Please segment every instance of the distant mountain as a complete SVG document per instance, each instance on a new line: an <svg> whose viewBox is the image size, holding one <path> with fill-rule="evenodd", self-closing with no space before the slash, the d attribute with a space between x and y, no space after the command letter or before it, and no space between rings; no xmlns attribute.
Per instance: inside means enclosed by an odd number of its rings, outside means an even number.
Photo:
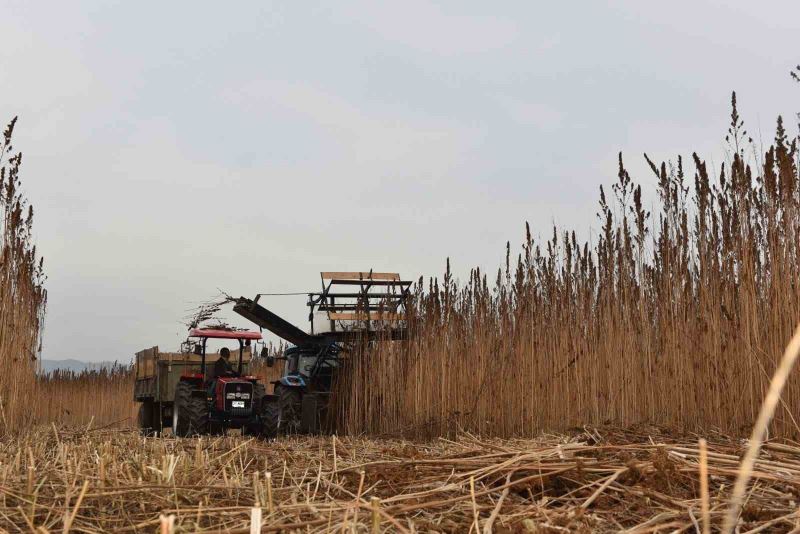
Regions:
<svg viewBox="0 0 800 534"><path fill-rule="evenodd" d="M43 359L41 362L41 373L50 373L57 369L78 372L96 370L100 370L104 368L111 368L116 364L121 366L121 362L101 361L103 362L87 362L75 359L53 360Z"/></svg>

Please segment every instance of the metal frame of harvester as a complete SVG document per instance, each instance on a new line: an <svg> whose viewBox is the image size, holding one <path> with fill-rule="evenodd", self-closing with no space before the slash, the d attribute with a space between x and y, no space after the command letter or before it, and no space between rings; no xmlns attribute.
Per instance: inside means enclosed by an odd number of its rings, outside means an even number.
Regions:
<svg viewBox="0 0 800 534"><path fill-rule="evenodd" d="M328 429L330 425L327 415L332 383L341 358L356 347L380 341L405 339L407 335L405 308L412 282L403 280L398 273L370 272L321 272L322 291L308 293L310 332L306 332L267 309L259 303L261 293L253 299L239 297L233 308L236 313L292 344L281 357L286 363L282 376L273 383L275 392L264 396L262 414L265 435L272 437L285 433L317 433ZM274 365L274 360L268 360L267 365Z"/></svg>

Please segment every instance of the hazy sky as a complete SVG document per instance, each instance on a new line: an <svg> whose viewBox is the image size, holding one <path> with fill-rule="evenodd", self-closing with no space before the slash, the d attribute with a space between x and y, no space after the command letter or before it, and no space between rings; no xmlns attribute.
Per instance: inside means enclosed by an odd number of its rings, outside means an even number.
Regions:
<svg viewBox="0 0 800 534"><path fill-rule="evenodd" d="M769 139L779 112L795 127L794 113L800 109L800 88L787 74L799 61L800 2L675 2L329 2L318 6L303 2L0 2L0 121L19 115L15 145L24 152L22 179L36 211L35 232L47 268L49 300L43 357L127 361L136 350L153 345L175 350L186 331L180 320L189 308L223 290L236 295L318 289L320 270L393 270L409 278L442 273L447 255L460 276L476 264L494 271L503 258L506 239L518 245L528 219L537 235L548 237L552 223L577 228L585 238L595 224L598 186L615 179L617 151L623 151L635 176L652 196L653 182L642 163L643 151L660 160L699 151L721 162L731 89L738 91L741 111L752 134ZM303 297L268 298L267 305L304 327L306 314Z"/></svg>

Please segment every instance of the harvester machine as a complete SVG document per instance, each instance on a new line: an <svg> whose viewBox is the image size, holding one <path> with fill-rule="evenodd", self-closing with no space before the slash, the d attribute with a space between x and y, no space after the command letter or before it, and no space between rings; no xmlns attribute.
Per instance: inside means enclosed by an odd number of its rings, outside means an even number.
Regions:
<svg viewBox="0 0 800 534"><path fill-rule="evenodd" d="M261 293L252 299L240 297L233 308L236 313L287 341L290 345L279 358L267 356L267 366L274 366L276 358L285 362L281 377L273 383L273 392L263 396L261 412L265 435L269 437L293 433L317 433L330 430L332 422L328 416L331 390L335 374L343 358L357 347L365 347L378 342L404 339L407 335L406 322L406 302L412 282L401 280L399 273L379 273L371 272L321 272L321 291L308 293L308 300L310 329L306 332L277 315L260 304Z"/></svg>

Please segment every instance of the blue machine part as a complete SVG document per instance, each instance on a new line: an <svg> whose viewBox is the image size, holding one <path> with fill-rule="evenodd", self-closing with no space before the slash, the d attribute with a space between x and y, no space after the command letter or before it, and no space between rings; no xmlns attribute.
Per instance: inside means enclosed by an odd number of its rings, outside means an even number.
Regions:
<svg viewBox="0 0 800 534"><path fill-rule="evenodd" d="M280 384L290 387L305 387L306 383L304 379L300 376L296 375L287 375L279 379Z"/></svg>

